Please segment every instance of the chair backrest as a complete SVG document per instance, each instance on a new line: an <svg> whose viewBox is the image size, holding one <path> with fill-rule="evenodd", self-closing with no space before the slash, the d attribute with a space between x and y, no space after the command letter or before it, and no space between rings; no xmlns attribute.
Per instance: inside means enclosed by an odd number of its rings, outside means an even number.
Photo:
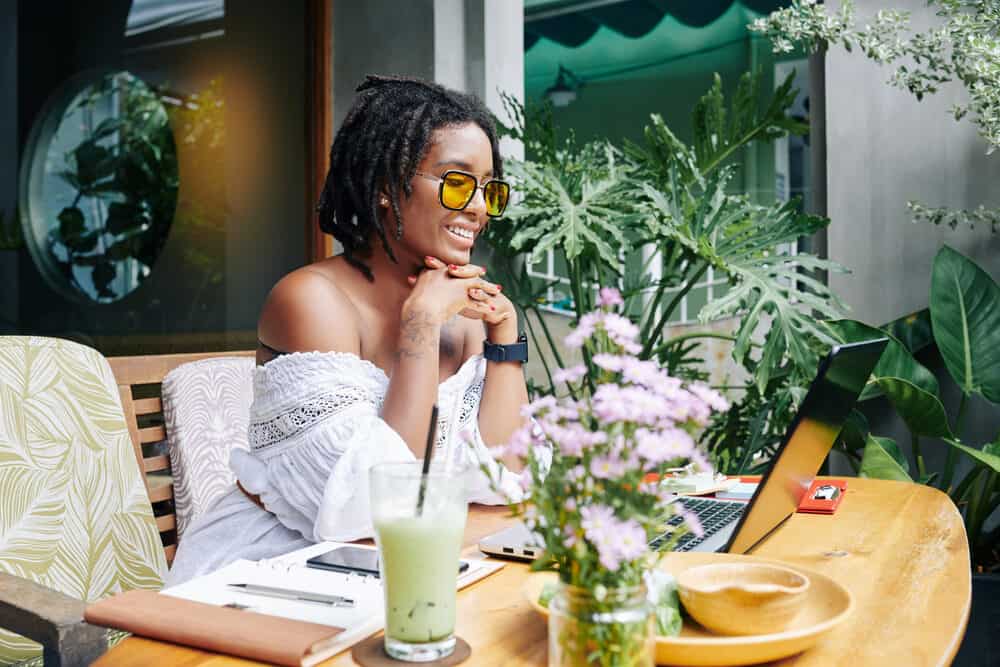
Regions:
<svg viewBox="0 0 1000 667"><path fill-rule="evenodd" d="M131 442L112 373L106 360L95 350L69 341L40 337L4 336L0 338L0 570L89 602L123 590L161 587L166 564L142 478L135 464ZM36 644L6 631L0 631L0 663L26 658L40 652Z"/></svg>
<svg viewBox="0 0 1000 667"><path fill-rule="evenodd" d="M147 492L152 506L167 562L172 563L178 541L174 489L166 443L166 435L161 397L162 383L168 373L182 364L200 360L221 357L255 357L255 351L228 351L220 352L112 357L108 358L117 386L136 460L144 474Z"/></svg>
<svg viewBox="0 0 1000 667"><path fill-rule="evenodd" d="M246 357L219 357L184 363L168 373L162 384L162 402L174 488L174 497L178 540L182 539L188 524L225 493L234 491L236 478L229 466L229 455L234 448L249 449L248 428L253 391L253 371L256 360Z"/></svg>

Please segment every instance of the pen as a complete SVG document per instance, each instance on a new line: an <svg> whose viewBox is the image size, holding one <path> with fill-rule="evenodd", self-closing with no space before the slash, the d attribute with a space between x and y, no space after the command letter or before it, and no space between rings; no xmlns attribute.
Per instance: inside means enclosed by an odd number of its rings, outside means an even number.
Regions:
<svg viewBox="0 0 1000 667"><path fill-rule="evenodd" d="M336 595L327 595L305 591L264 586L252 584L241 583L239 584L227 584L227 586L248 594L276 598L309 602L339 607L354 607L355 601L351 599Z"/></svg>

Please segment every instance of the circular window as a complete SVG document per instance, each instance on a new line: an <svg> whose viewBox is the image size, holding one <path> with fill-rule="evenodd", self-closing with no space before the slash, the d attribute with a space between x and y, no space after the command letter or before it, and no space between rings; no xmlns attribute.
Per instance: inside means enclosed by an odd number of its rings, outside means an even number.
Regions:
<svg viewBox="0 0 1000 667"><path fill-rule="evenodd" d="M67 297L87 303L111 303L133 292L149 274L164 244L176 210L178 186L177 154L167 112L157 92L131 73L121 72L83 73L65 83L46 104L31 131L21 169L19 204L25 240L34 262L52 287Z"/></svg>

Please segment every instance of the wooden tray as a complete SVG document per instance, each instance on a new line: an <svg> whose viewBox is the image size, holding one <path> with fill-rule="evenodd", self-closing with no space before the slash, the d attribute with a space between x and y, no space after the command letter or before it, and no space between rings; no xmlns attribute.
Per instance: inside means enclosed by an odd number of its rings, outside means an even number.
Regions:
<svg viewBox="0 0 1000 667"><path fill-rule="evenodd" d="M800 572L810 578L811 584L801 612L786 631L764 635L738 636L721 636L710 633L686 616L681 634L676 637L656 637L656 664L695 666L749 665L776 660L804 651L819 641L845 619L853 610L854 602L850 592L829 577L809 570L777 561L733 554L679 552L667 554L661 563L660 569L676 574L690 567L717 562L747 561L775 563ZM556 574L549 572L530 574L524 589L528 601L536 611L547 617L548 609L540 606L537 601L544 585L556 579Z"/></svg>

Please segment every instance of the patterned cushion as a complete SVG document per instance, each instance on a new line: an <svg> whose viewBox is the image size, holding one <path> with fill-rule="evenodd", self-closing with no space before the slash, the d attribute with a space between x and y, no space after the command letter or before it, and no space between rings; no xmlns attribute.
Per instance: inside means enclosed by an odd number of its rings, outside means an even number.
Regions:
<svg viewBox="0 0 1000 667"><path fill-rule="evenodd" d="M36 337L0 336L0 569L89 602L123 590L160 587L166 570L164 553L125 421L115 381L107 361L97 351L69 341ZM0 629L0 664L25 659L41 651L36 643Z"/></svg>
<svg viewBox="0 0 1000 667"><path fill-rule="evenodd" d="M169 373L162 382L162 401L174 486L178 538L180 539L189 522L213 504L220 496L234 488L235 477L228 465L230 452L234 448L248 449L248 421L253 392L252 377L254 362L253 358L217 357L183 364Z"/></svg>

